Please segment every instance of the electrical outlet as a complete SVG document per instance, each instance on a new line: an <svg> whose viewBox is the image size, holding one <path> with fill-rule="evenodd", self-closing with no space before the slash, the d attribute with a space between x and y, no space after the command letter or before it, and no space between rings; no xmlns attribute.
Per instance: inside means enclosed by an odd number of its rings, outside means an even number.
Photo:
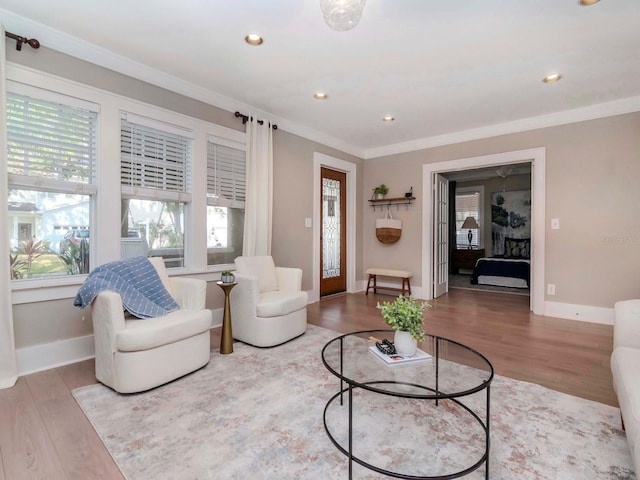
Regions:
<svg viewBox="0 0 640 480"><path fill-rule="evenodd" d="M548 284L547 287L547 294L550 295L555 295L556 291L556 287L555 284Z"/></svg>

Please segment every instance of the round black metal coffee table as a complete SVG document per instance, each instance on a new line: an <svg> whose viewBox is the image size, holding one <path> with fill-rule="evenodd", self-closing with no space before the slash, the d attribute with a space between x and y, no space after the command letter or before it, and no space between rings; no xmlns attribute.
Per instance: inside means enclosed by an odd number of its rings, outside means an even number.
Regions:
<svg viewBox="0 0 640 480"><path fill-rule="evenodd" d="M430 335L419 345L420 349L430 355L429 359L399 364L387 364L369 350L373 343L368 337L393 339L393 330L367 330L341 335L329 341L322 350L322 359L326 368L341 381L339 391L328 400L323 415L325 429L331 441L349 460L349 479L353 476L353 461L381 474L404 479L450 479L462 477L485 465L485 478L489 479L490 421L490 386L494 373L493 368L488 359L475 350L458 342L437 336ZM430 415L437 416L441 413L454 416L463 425L462 430L475 426L483 436L478 460L454 472L441 472L431 475L401 473L377 466L354 454L354 420L366 406L359 404L354 413L354 389L392 397L399 397L411 401L431 401L435 408ZM343 405L346 392L348 405L348 421L346 446L336 440L340 433L331 431L328 421L329 410L336 401ZM487 401L469 402L471 398L476 398L483 390ZM413 458L419 459L420 447L417 442ZM380 441L392 441L387 449L393 450L393 439L384 438ZM462 451L466 446L460 445Z"/></svg>

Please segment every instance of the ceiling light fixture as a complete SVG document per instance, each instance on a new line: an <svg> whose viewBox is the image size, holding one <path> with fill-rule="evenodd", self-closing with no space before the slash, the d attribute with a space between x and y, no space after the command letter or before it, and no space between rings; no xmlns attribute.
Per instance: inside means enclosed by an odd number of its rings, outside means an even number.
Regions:
<svg viewBox="0 0 640 480"><path fill-rule="evenodd" d="M599 2L601 0L580 0L580 2L579 3L584 6L589 6Z"/></svg>
<svg viewBox="0 0 640 480"><path fill-rule="evenodd" d="M255 33L251 33L245 36L245 42L251 45L256 46L260 45L263 43L263 39L259 34Z"/></svg>
<svg viewBox="0 0 640 480"><path fill-rule="evenodd" d="M385 122L392 122L396 119L391 115L385 115L382 120Z"/></svg>
<svg viewBox="0 0 640 480"><path fill-rule="evenodd" d="M363 12L365 6L366 0L320 0L320 5L323 15L325 21L330 28L337 31L346 31L352 29L358 24Z"/></svg>
<svg viewBox="0 0 640 480"><path fill-rule="evenodd" d="M319 100L325 100L329 97L328 96L326 93L322 92L318 92L314 94L314 98L318 99Z"/></svg>
<svg viewBox="0 0 640 480"><path fill-rule="evenodd" d="M544 77L543 80L544 83L554 83L558 81L562 78L561 74L557 73L551 73Z"/></svg>

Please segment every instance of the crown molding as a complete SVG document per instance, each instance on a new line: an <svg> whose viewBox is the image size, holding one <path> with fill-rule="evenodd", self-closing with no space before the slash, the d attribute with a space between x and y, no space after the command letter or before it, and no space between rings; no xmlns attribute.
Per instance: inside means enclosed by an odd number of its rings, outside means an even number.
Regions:
<svg viewBox="0 0 640 480"><path fill-rule="evenodd" d="M640 96L636 96L609 102L539 116L472 129L400 143L364 150L362 158L365 160L452 144L544 128L590 120L640 111Z"/></svg>

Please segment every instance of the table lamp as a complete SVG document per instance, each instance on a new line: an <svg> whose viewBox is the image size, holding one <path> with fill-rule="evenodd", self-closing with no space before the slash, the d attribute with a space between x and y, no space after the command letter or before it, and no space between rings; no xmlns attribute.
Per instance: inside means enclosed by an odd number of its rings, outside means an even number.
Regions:
<svg viewBox="0 0 640 480"><path fill-rule="evenodd" d="M461 228L464 229L469 229L468 234L468 238L469 244L468 248L472 250L472 240L473 236L472 229L479 229L479 225L474 217L469 216L467 217L466 217L463 223Z"/></svg>

